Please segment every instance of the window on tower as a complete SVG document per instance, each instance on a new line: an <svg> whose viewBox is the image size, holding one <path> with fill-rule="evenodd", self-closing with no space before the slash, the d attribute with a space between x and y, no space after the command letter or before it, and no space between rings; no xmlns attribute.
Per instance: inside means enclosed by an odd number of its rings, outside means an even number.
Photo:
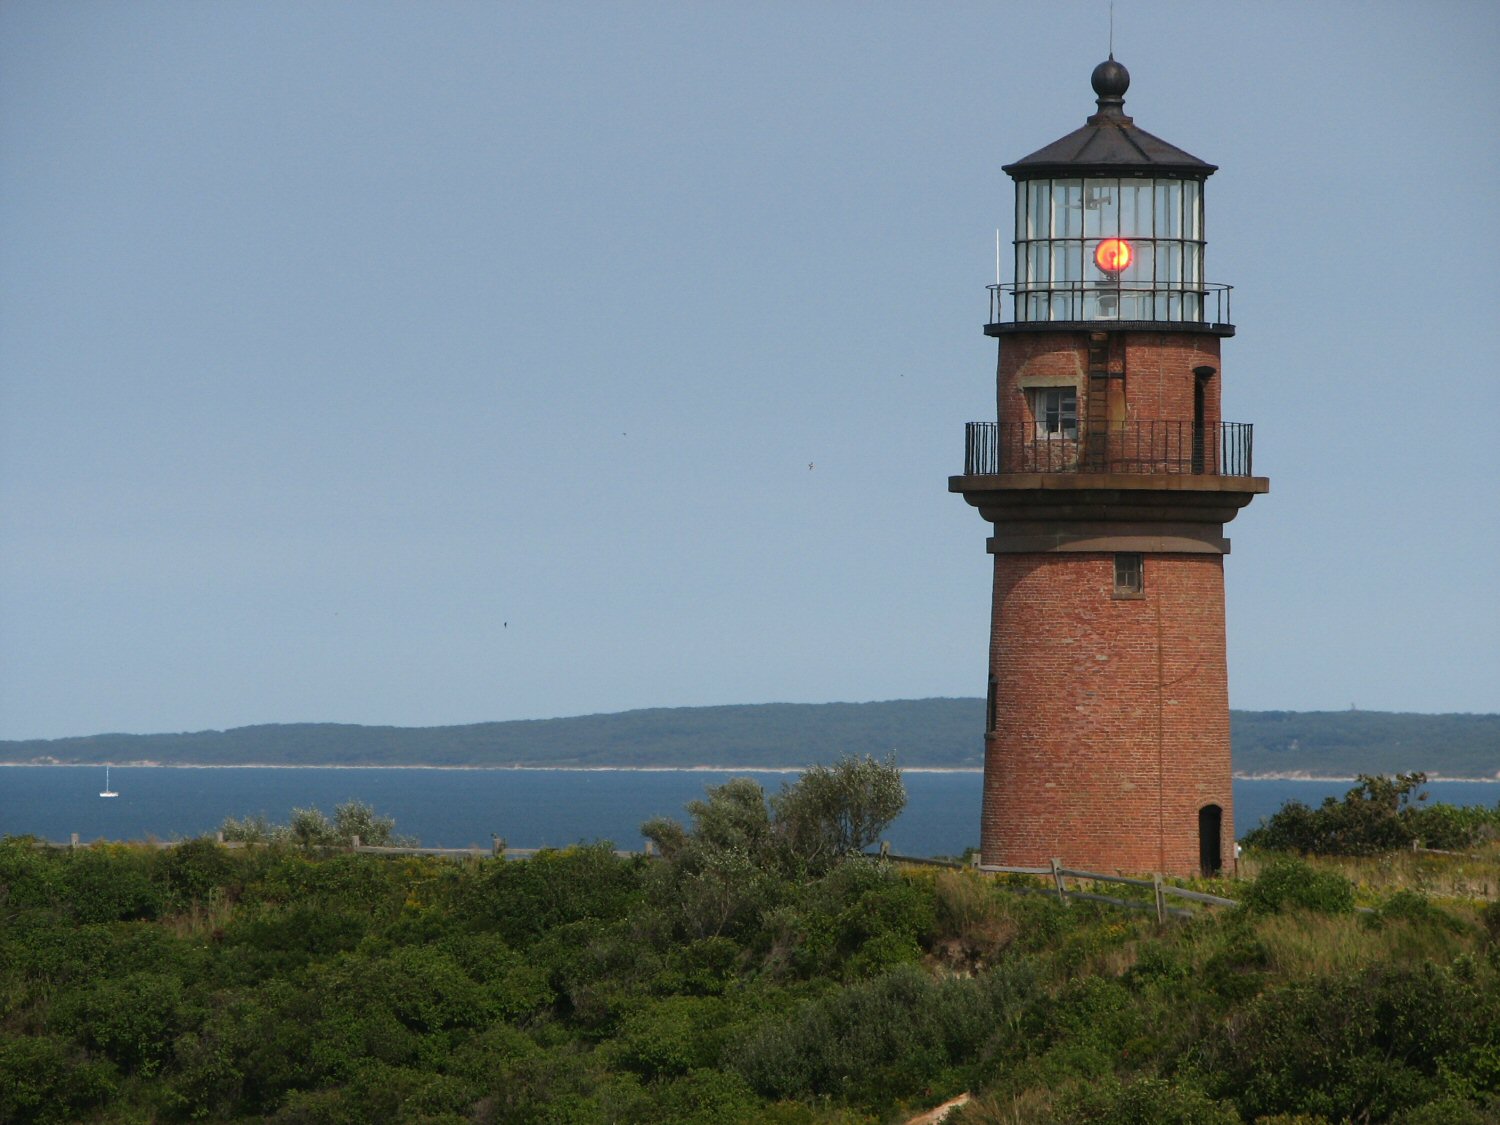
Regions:
<svg viewBox="0 0 1500 1125"><path fill-rule="evenodd" d="M1070 386L1032 388L1028 392L1032 412L1035 419L1037 437L1043 439L1050 438L1077 439L1077 388Z"/></svg>
<svg viewBox="0 0 1500 1125"><path fill-rule="evenodd" d="M1114 556L1114 594L1116 598L1136 598L1144 596L1144 566L1143 555L1136 553L1119 553Z"/></svg>

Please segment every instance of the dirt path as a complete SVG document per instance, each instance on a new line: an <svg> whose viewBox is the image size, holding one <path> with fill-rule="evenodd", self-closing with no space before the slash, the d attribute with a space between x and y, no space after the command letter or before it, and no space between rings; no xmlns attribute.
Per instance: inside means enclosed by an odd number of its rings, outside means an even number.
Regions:
<svg viewBox="0 0 1500 1125"><path fill-rule="evenodd" d="M968 1103L971 1099L970 1094L964 1093L907 1121L904 1125L936 1125L945 1120L952 1110Z"/></svg>

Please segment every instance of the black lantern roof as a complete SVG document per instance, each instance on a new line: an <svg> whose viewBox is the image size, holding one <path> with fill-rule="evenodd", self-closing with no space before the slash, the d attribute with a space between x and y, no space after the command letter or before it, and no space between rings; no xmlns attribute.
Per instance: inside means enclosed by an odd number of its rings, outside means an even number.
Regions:
<svg viewBox="0 0 1500 1125"><path fill-rule="evenodd" d="M1137 127L1123 111L1124 96L1130 81L1127 69L1111 57L1095 68L1090 79L1097 98L1098 111L1089 117L1084 126L1016 162L1003 166L1003 171L1018 180L1058 176L1120 175L1124 176L1151 175L1175 176L1203 180L1218 168Z"/></svg>

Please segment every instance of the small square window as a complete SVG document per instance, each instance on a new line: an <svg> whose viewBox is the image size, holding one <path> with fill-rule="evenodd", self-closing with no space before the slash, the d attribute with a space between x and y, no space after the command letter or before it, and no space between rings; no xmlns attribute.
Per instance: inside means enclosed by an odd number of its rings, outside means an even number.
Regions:
<svg viewBox="0 0 1500 1125"><path fill-rule="evenodd" d="M1143 555L1136 553L1122 553L1114 555L1114 593L1116 597L1140 597L1144 595L1144 568Z"/></svg>
<svg viewBox="0 0 1500 1125"><path fill-rule="evenodd" d="M1028 393L1036 427L1036 436L1040 439L1056 438L1077 439L1077 388L1070 386L1032 388Z"/></svg>

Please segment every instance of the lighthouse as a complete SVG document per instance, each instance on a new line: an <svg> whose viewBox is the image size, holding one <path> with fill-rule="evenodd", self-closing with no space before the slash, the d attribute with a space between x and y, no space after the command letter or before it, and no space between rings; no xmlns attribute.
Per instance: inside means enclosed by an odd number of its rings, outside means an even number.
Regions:
<svg viewBox="0 0 1500 1125"><path fill-rule="evenodd" d="M998 340L996 420L968 424L963 474L948 482L992 526L986 547L993 560L981 839L983 863L1042 866L1055 858L1074 868L1195 875L1219 872L1234 852L1224 588L1225 524L1270 482L1252 474L1252 426L1221 419L1222 342L1233 335L1229 285L1205 280L1205 184L1217 168L1138 127L1123 109L1130 74L1111 57L1092 71L1097 110L1068 135L1003 168L1014 182L1013 281L992 286L985 334Z"/></svg>

